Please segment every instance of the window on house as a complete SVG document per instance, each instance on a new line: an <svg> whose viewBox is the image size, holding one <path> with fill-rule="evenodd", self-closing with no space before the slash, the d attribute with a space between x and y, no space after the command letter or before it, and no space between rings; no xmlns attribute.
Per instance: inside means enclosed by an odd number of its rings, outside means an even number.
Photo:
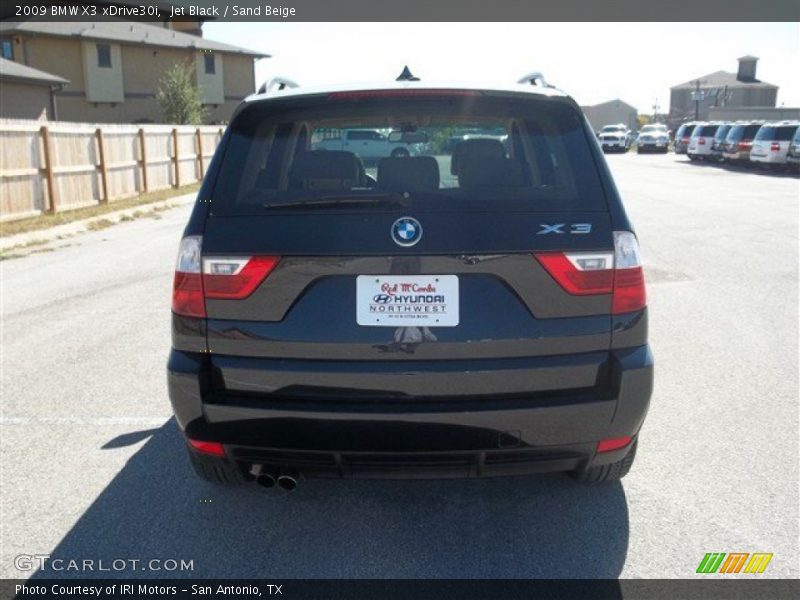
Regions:
<svg viewBox="0 0 800 600"><path fill-rule="evenodd" d="M112 68L111 53L111 49L109 44L96 44L97 54L97 63L99 68Z"/></svg>
<svg viewBox="0 0 800 600"><path fill-rule="evenodd" d="M204 53L204 58L205 74L215 74L215 55L210 53Z"/></svg>
<svg viewBox="0 0 800 600"><path fill-rule="evenodd" d="M9 60L13 60L13 44L11 39L7 38L2 38L0 41L0 47L2 58Z"/></svg>

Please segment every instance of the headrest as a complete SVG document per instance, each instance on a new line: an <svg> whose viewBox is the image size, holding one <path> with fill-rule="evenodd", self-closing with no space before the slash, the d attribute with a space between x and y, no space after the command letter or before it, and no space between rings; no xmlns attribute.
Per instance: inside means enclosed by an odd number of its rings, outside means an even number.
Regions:
<svg viewBox="0 0 800 600"><path fill-rule="evenodd" d="M462 161L458 177L459 181L459 187L464 188L486 187L490 186L498 188L513 187L521 187L527 185L527 179L523 164L517 160L504 158L481 158L476 155L472 155Z"/></svg>
<svg viewBox="0 0 800 600"><path fill-rule="evenodd" d="M379 188L395 191L426 191L437 190L439 186L440 175L438 163L435 158L428 156L414 157L385 158L380 160L377 171L377 183Z"/></svg>
<svg viewBox="0 0 800 600"><path fill-rule="evenodd" d="M303 152L297 155L292 165L289 178L292 185L308 189L349 189L361 184L361 166L358 158L354 153L345 151L318 151Z"/></svg>
<svg viewBox="0 0 800 600"><path fill-rule="evenodd" d="M505 158L506 154L504 145L498 139L484 138L478 138L476 139L470 139L460 142L454 149L451 162L451 173L456 176L460 173L462 161L466 159L482 160L496 158Z"/></svg>

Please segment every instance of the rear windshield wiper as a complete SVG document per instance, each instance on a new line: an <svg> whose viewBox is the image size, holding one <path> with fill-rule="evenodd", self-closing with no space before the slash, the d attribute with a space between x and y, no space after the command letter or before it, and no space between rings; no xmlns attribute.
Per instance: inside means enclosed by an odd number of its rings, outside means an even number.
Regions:
<svg viewBox="0 0 800 600"><path fill-rule="evenodd" d="M312 208L332 206L366 206L383 204L404 207L408 207L410 203L410 197L408 193L391 192L363 195L341 194L318 196L272 203L263 204L264 209L301 208Z"/></svg>

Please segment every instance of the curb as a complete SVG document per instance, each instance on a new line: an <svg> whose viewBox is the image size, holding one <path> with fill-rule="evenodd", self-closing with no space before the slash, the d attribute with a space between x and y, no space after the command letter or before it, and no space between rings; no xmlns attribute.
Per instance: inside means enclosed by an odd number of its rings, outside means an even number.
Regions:
<svg viewBox="0 0 800 600"><path fill-rule="evenodd" d="M71 236L90 231L88 227L92 222L101 221L110 221L115 224L119 223L123 217L130 217L137 212L146 212L162 208L173 208L193 203L196 197L196 191L188 194L173 197L168 199L111 212L105 214L55 226L45 229L27 232L0 238L0 251L5 251L13 248L27 245L32 243L43 244L56 240L63 236Z"/></svg>

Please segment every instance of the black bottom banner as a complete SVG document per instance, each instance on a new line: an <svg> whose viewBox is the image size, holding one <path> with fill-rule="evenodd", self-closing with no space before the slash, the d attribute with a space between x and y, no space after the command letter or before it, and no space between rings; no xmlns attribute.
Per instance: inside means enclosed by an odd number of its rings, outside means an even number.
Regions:
<svg viewBox="0 0 800 600"><path fill-rule="evenodd" d="M273 598L326 600L363 599L397 600L431 598L438 600L453 599L520 600L560 598L595 599L639 598L672 600L687 599L719 600L738 599L760 599L794 600L800 597L800 581L767 579L735 580L728 579L664 580L374 580L333 579L329 580L216 580L162 579L140 580L105 579L0 580L0 598L61 600L83 598L97 598L105 600L131 600L161 598L186 599L214 599L229 598L238 599Z"/></svg>

